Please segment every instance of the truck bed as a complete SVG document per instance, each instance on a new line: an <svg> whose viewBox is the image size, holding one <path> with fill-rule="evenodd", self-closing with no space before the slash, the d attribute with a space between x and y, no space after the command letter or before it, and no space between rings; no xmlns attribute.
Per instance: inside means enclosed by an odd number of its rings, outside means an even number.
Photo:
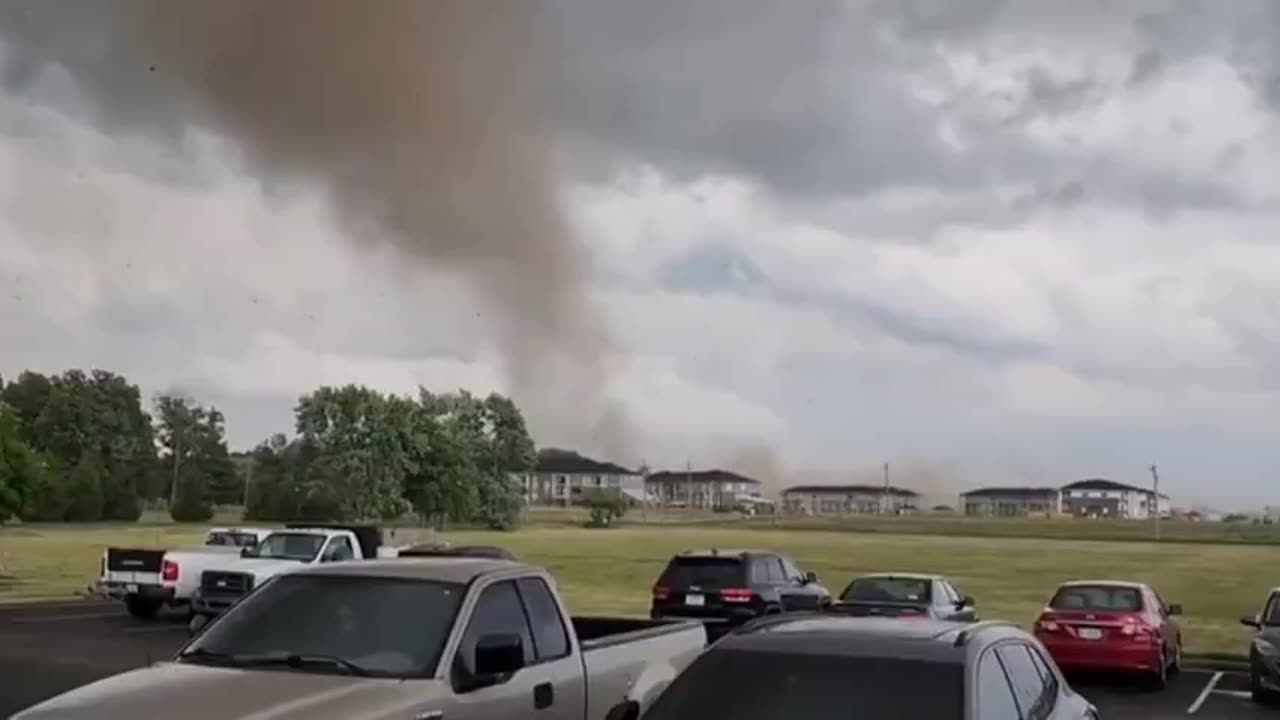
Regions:
<svg viewBox="0 0 1280 720"><path fill-rule="evenodd" d="M707 638L705 627L697 621L677 619L648 619L597 617L575 617L570 619L578 635L586 678L588 717L602 717L610 708L634 698L643 712L657 696L706 646Z"/></svg>

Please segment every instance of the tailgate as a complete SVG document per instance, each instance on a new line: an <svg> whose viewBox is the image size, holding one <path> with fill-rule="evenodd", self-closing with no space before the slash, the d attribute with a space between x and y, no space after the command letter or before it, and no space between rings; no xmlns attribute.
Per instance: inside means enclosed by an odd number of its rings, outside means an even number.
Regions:
<svg viewBox="0 0 1280 720"><path fill-rule="evenodd" d="M106 552L104 581L114 583L151 584L160 585L160 574L165 550L119 548L108 548Z"/></svg>

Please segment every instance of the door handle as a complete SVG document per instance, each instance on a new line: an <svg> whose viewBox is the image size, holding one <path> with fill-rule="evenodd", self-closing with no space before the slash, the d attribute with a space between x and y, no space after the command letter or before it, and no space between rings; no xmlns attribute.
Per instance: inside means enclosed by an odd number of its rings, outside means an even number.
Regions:
<svg viewBox="0 0 1280 720"><path fill-rule="evenodd" d="M540 710L551 706L554 702L554 686L549 682L538 684L533 688L534 702L535 709Z"/></svg>
<svg viewBox="0 0 1280 720"><path fill-rule="evenodd" d="M442 710L431 710L427 711L418 712L414 717L415 720L443 720L444 714Z"/></svg>

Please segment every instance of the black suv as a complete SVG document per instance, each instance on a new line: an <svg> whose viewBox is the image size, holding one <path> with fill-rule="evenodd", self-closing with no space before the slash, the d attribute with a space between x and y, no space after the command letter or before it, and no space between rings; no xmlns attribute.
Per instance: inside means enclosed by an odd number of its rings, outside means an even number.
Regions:
<svg viewBox="0 0 1280 720"><path fill-rule="evenodd" d="M800 610L821 610L831 603L830 593L818 583L815 573L803 571L789 558L768 550L688 550L672 558L653 587L651 618L675 617L700 619L706 622L735 626L749 620L767 615Z"/></svg>
<svg viewBox="0 0 1280 720"><path fill-rule="evenodd" d="M908 622L890 618L858 618L812 613L763 618L722 638L701 655L668 686L644 715L644 720L702 720L722 717L737 720L782 720L790 717L811 720L1083 720L1099 718L1095 707L1071 689L1038 640L1011 623L989 621L973 623L926 620Z"/></svg>

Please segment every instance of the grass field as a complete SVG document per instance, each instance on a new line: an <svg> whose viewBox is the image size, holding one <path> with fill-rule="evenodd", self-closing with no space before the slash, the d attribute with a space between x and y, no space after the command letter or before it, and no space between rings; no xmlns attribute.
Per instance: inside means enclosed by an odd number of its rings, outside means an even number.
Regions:
<svg viewBox="0 0 1280 720"><path fill-rule="evenodd" d="M765 547L789 553L835 593L856 573L887 570L940 572L951 576L964 591L976 597L981 615L1029 624L1059 581L1082 578L1124 578L1151 582L1169 601L1183 604L1187 652L1240 654L1246 648L1247 632L1238 623L1239 616L1257 611L1268 588L1279 582L1270 572L1280 558L1280 546L1006 538L792 530L633 526L608 530L590 530L568 527L536 527L513 533L467 531L446 533L451 541L501 544L529 561L547 566L555 575L574 612L645 614L651 585L670 555L687 547ZM81 590L96 576L101 549L109 544L161 547L199 543L201 527L156 525L120 528L17 527L0 529L0 567L8 579L0 579L0 600L66 596Z"/></svg>

